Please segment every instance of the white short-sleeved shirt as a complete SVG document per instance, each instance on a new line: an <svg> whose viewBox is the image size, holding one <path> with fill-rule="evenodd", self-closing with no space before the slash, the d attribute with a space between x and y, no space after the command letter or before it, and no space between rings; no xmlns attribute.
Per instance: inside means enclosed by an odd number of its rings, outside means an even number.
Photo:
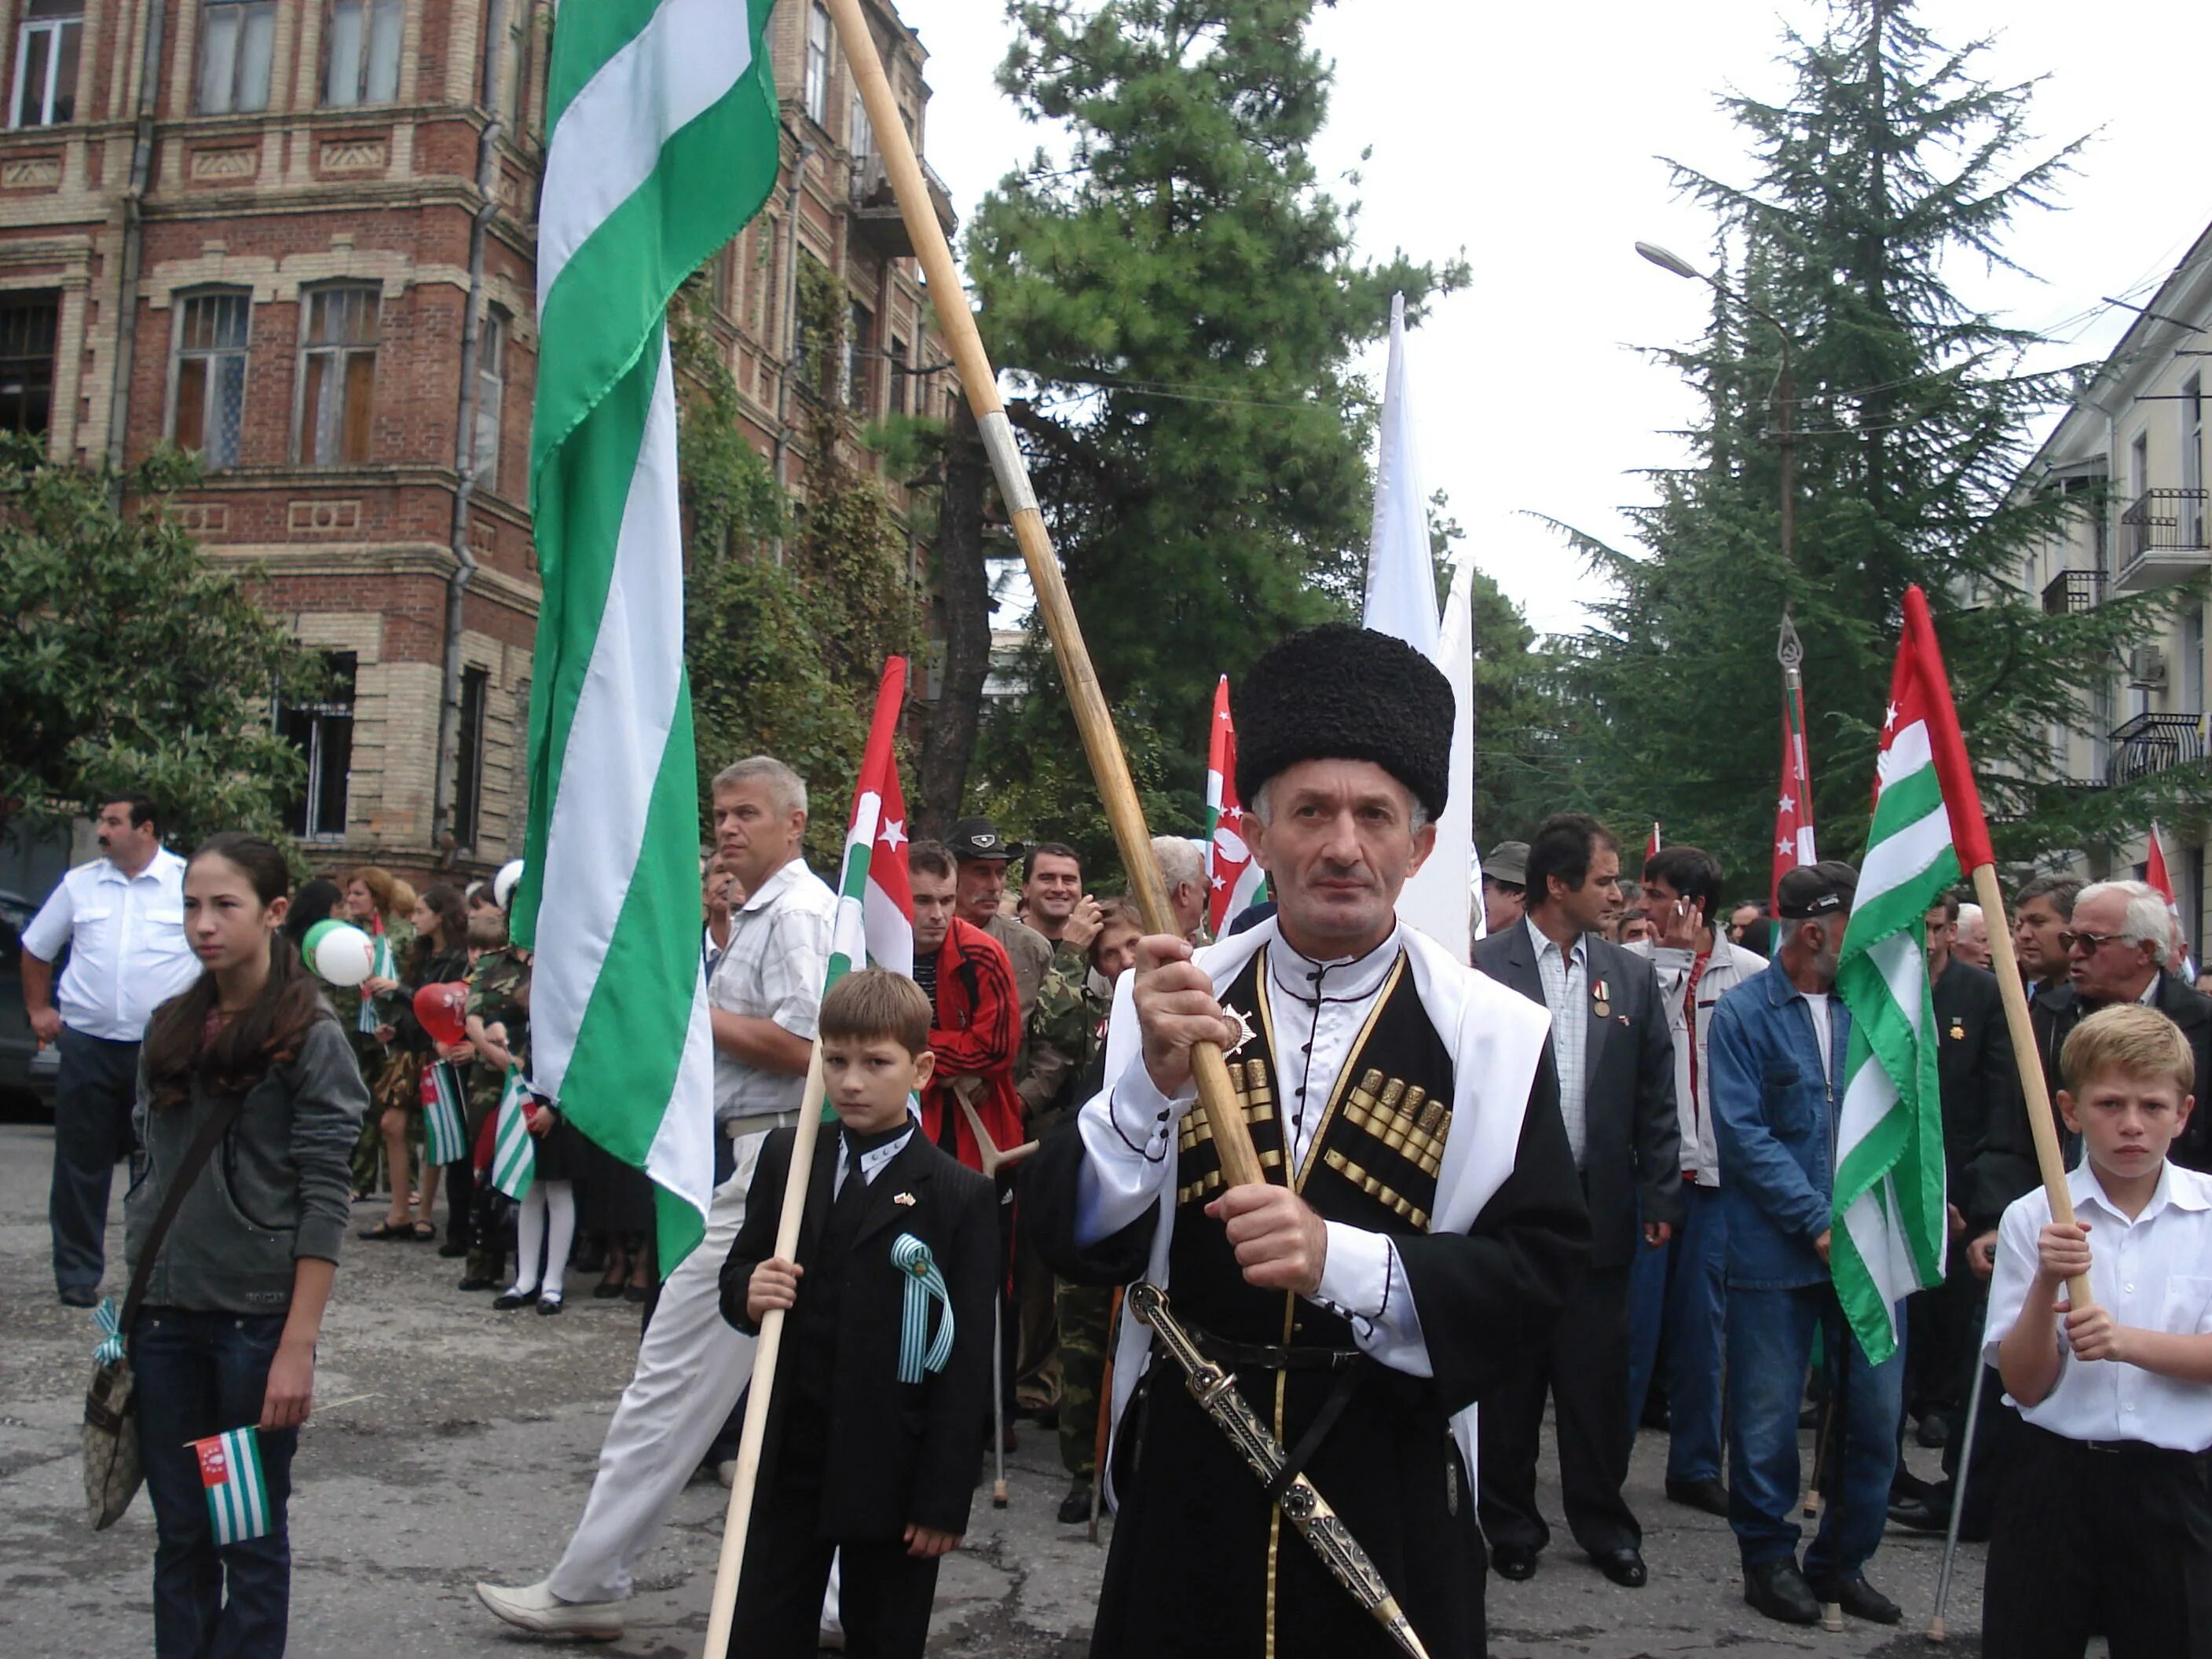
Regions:
<svg viewBox="0 0 2212 1659"><path fill-rule="evenodd" d="M2151 1200L2132 1221L2107 1199L2087 1158L2068 1177L2077 1218L2089 1224L2092 1294L2120 1325L2179 1334L2212 1334L2212 1177L2166 1162ZM2076 1441L2130 1441L2191 1453L2212 1448L2212 1387L2170 1378L2122 1362L2076 1360L2065 1350L2061 1327L2061 1370L2049 1395L2033 1407L2021 1407L2026 1421ZM2048 1197L2040 1187L2008 1206L2000 1224L1983 1353L1995 1365L1999 1345L2017 1321L2037 1270L2039 1234L2051 1218Z"/></svg>
<svg viewBox="0 0 2212 1659"><path fill-rule="evenodd" d="M48 963L70 952L55 1000L65 1026L82 1034L111 1041L139 1042L155 1008L194 983L202 969L185 937L183 915L185 860L165 849L157 849L151 861L135 876L127 876L106 857L69 870L21 936L23 949Z"/></svg>
<svg viewBox="0 0 2212 1659"><path fill-rule="evenodd" d="M728 946L717 951L711 933L704 939L709 1006L740 1016L769 1019L794 1036L811 1042L815 1036L836 904L835 892L796 857L769 877L732 917ZM757 1068L717 1048L714 1055L715 1116L718 1123L795 1111L801 1103L805 1079Z"/></svg>

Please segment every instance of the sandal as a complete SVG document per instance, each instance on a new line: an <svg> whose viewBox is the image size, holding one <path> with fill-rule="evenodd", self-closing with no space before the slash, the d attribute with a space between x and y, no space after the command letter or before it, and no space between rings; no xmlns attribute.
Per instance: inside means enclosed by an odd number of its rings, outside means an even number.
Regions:
<svg viewBox="0 0 2212 1659"><path fill-rule="evenodd" d="M412 1224L409 1236L413 1242L429 1242L437 1238L438 1231L434 1224L428 1221L417 1220Z"/></svg>
<svg viewBox="0 0 2212 1659"><path fill-rule="evenodd" d="M370 1228L362 1231L358 1235L362 1240L391 1241L410 1240L414 1236L412 1221L404 1218L396 1221L387 1217Z"/></svg>

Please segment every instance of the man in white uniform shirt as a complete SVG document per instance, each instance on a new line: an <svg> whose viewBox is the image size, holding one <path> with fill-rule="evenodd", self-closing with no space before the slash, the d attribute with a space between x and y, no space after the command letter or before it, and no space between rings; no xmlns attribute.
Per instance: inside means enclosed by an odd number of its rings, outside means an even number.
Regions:
<svg viewBox="0 0 2212 1659"><path fill-rule="evenodd" d="M650 1546L684 1486L722 1433L735 1437L728 1420L750 1374L753 1343L721 1318L719 1272L742 1223L761 1146L769 1130L795 1123L814 1037L836 896L802 860L808 802L805 782L780 761L757 756L735 763L716 776L712 792L718 872L729 876L736 892L711 886L702 948L714 1047L718 1179L702 1242L665 1279L647 1325L635 1372L611 1422L584 1514L560 1561L546 1580L520 1588L477 1583L479 1599L507 1625L538 1634L613 1640L623 1632L619 1602L631 1594L633 1566Z"/></svg>
<svg viewBox="0 0 2212 1659"><path fill-rule="evenodd" d="M56 1283L64 1304L93 1307L104 1269L104 1243L113 1166L131 1152L139 1045L152 1011L197 980L200 969L183 929L183 860L161 847L156 808L150 798L136 794L104 804L96 823L102 858L68 872L21 937L21 969L25 1005L36 1038L59 1048L50 1215ZM68 950L57 1004L53 995L53 963Z"/></svg>

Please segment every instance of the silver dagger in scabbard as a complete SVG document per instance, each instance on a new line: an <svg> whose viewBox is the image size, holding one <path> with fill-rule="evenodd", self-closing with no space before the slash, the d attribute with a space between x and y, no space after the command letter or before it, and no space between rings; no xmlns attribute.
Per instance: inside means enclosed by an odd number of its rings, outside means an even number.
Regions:
<svg viewBox="0 0 2212 1659"><path fill-rule="evenodd" d="M1235 1387L1235 1376L1208 1358L1169 1310L1165 1292L1148 1281L1130 1286L1124 1305L1152 1330L1164 1350L1184 1374L1189 1392L1264 1486L1273 1486L1289 1461L1283 1447ZM1429 1659L1426 1651L1370 1558L1352 1536L1341 1519L1302 1472L1291 1478L1276 1504L1334 1577L1381 1624L1409 1659Z"/></svg>

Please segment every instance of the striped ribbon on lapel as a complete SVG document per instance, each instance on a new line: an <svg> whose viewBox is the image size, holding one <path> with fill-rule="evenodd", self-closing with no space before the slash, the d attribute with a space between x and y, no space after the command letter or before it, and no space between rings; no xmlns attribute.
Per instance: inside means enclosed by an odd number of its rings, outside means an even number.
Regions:
<svg viewBox="0 0 2212 1659"><path fill-rule="evenodd" d="M900 1233L890 1246L893 1262L905 1275L897 1376L901 1382L919 1384L926 1373L942 1372L951 1354L955 1323L946 1283L927 1244L910 1233ZM944 1309L934 1340L923 1348L927 1336L928 1307L933 1299Z"/></svg>

